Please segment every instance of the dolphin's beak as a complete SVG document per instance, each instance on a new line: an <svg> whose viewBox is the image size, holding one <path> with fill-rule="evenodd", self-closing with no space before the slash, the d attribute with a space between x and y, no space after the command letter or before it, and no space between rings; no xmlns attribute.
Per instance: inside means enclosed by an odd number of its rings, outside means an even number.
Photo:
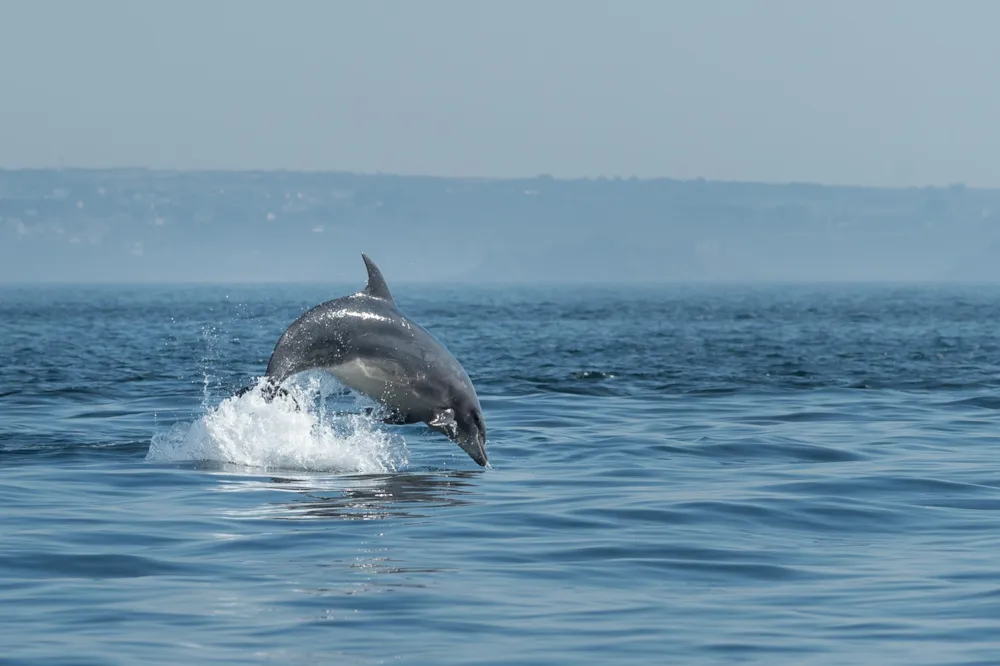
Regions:
<svg viewBox="0 0 1000 666"><path fill-rule="evenodd" d="M471 437L465 438L461 438L458 442L459 446L479 465L485 467L488 462L485 446L485 439L479 430L475 429L474 433Z"/></svg>

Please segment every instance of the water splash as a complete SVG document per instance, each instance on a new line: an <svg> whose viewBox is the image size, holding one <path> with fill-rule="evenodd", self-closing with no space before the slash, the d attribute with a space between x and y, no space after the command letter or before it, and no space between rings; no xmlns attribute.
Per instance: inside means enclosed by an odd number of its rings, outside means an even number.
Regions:
<svg viewBox="0 0 1000 666"><path fill-rule="evenodd" d="M316 401L316 387L304 388L290 386L288 397L279 397L269 404L261 397L259 382L256 390L227 398L192 423L175 425L170 431L153 436L146 462L215 462L272 470L328 471L373 474L394 472L406 466L409 456L402 438L381 430L371 418L360 414L331 414L321 409L310 408ZM296 403L304 407L296 410Z"/></svg>
<svg viewBox="0 0 1000 666"><path fill-rule="evenodd" d="M214 370L220 359L220 341L221 335L219 329L209 324L202 327L202 339L205 345L205 354L199 363L202 373L202 400L201 405L203 409L209 409L212 389L219 389L219 378Z"/></svg>

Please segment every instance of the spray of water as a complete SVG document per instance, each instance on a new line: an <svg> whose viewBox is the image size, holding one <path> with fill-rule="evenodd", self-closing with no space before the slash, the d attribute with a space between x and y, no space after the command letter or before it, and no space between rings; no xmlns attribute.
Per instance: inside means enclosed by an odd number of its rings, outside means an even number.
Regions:
<svg viewBox="0 0 1000 666"><path fill-rule="evenodd" d="M331 414L324 409L324 400L315 383L308 387L290 386L288 397L279 397L268 404L257 389L238 396L228 397L215 407L206 407L204 414L192 423L178 424L168 431L154 436L145 460L151 462L214 462L271 470L326 471L371 474L395 472L408 464L407 450L402 438L380 429L375 421L361 414Z"/></svg>

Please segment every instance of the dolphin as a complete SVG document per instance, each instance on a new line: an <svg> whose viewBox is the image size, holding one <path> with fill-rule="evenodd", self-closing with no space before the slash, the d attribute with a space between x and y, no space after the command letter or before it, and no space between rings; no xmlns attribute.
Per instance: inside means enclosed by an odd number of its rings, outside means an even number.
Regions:
<svg viewBox="0 0 1000 666"><path fill-rule="evenodd" d="M262 392L268 403L279 393L286 393L280 384L295 375L308 370L320 370L330 373L346 386L380 403L386 412L382 420L391 424L410 424L422 422L455 442L480 466L487 466L486 430L480 402L471 380L461 364L437 339L398 308L378 267L366 254L361 253L369 277L362 291L320 304L302 314L281 335L269 359Z"/></svg>

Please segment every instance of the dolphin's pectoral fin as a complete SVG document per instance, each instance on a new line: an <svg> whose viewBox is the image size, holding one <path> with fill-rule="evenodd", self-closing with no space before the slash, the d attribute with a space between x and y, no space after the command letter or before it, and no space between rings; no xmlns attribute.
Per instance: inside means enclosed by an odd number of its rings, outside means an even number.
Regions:
<svg viewBox="0 0 1000 666"><path fill-rule="evenodd" d="M418 423L422 420L411 413L403 413L396 411L390 411L386 412L372 407L367 407L364 411L367 416L379 418L382 423L390 425L406 425Z"/></svg>
<svg viewBox="0 0 1000 666"><path fill-rule="evenodd" d="M434 418L428 422L428 426L439 430L450 437L454 437L457 433L457 425L455 418L454 410L450 408L435 412Z"/></svg>
<svg viewBox="0 0 1000 666"><path fill-rule="evenodd" d="M402 425L407 425L421 422L420 418L408 413L402 414L396 413L383 419L383 422L387 424Z"/></svg>
<svg viewBox="0 0 1000 666"><path fill-rule="evenodd" d="M454 412L451 408L436 412L434 418L427 424L434 427L446 427L455 423Z"/></svg>

